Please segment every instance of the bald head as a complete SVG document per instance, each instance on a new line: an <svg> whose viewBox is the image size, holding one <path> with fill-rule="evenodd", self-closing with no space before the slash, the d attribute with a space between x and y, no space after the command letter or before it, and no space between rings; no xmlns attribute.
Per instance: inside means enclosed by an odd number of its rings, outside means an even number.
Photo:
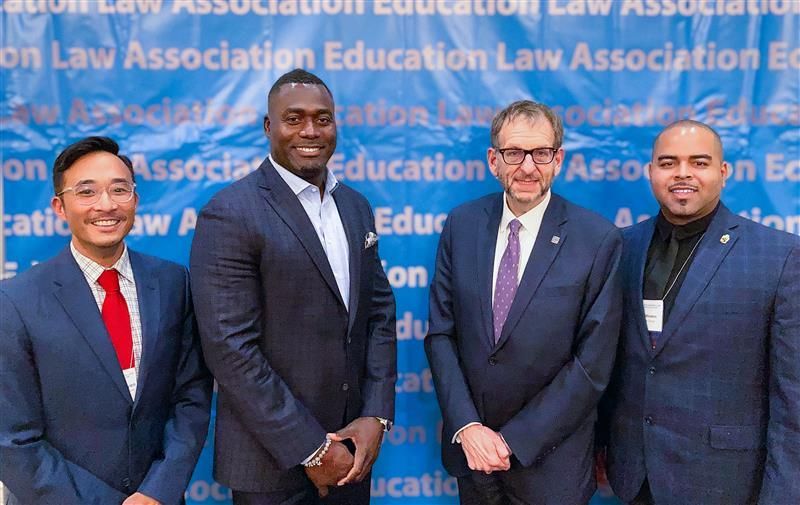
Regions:
<svg viewBox="0 0 800 505"><path fill-rule="evenodd" d="M672 123L665 127L656 137L653 143L652 150L653 156L659 151L658 146L659 142L666 133L675 130L679 130L686 135L691 135L699 130L703 130L711 134L713 138L714 148L713 155L720 161L724 160L723 148L721 138L717 132L710 126L702 122L689 119L684 119Z"/></svg>

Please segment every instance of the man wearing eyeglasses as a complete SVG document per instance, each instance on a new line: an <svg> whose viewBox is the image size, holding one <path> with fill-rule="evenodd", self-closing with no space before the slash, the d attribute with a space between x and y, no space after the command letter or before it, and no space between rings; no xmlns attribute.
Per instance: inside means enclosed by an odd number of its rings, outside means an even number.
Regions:
<svg viewBox="0 0 800 505"><path fill-rule="evenodd" d="M597 403L610 377L619 328L621 294L618 273L622 237L613 224L551 192L551 186L564 161L563 130L560 120L547 105L519 100L498 113L492 122L488 164L504 190L458 207L450 214L441 235L430 298L430 325L425 344L444 421L442 451L444 465L458 480L461 504L586 504L594 492L593 445Z"/></svg>
<svg viewBox="0 0 800 505"><path fill-rule="evenodd" d="M88 137L67 147L54 162L52 207L57 215L68 222L73 238L57 256L0 285L0 479L12 494L9 504L86 504L163 505L180 503L205 440L208 425L212 380L203 362L196 333L186 268L132 251L123 243L134 222L137 198L131 161L118 153L118 144L107 137Z"/></svg>

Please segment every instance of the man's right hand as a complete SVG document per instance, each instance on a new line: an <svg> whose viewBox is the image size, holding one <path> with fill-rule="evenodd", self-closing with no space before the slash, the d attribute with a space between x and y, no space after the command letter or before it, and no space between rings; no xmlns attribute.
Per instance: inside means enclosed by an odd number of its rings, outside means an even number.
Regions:
<svg viewBox="0 0 800 505"><path fill-rule="evenodd" d="M466 428L459 434L460 442L467 459L468 465L470 469L487 473L495 471L506 471L510 469L510 452L500 434L482 425L474 425Z"/></svg>
<svg viewBox="0 0 800 505"><path fill-rule="evenodd" d="M339 442L331 442L330 447L323 457L321 466L305 467L305 472L317 489L320 497L328 495L328 486L336 486L338 482L346 476L353 466L354 458L345 445Z"/></svg>

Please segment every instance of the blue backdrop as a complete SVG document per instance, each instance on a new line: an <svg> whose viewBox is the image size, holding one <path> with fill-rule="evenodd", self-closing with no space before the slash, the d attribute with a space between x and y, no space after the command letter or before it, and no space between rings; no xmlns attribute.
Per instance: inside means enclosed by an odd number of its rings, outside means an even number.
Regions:
<svg viewBox="0 0 800 505"><path fill-rule="evenodd" d="M397 296L399 353L398 410L395 428L388 436L372 479L373 504L455 504L456 484L439 466L439 413L422 344L427 325L427 292L439 232L448 211L462 202L499 189L486 164L490 121L497 109L517 99L530 98L553 105L565 121L566 161L554 189L571 200L599 212L620 226L629 225L657 211L645 174L651 141L661 127L679 118L696 118L712 124L722 135L732 172L723 196L732 211L775 228L800 234L800 1L779 0L0 0L0 55L2 148L3 276L11 276L53 255L67 242L68 228L49 210L51 165L58 152L70 142L94 133L115 137L134 161L141 204L129 244L136 249L186 264L197 212L217 190L255 169L269 150L261 127L269 86L281 73L299 66L319 74L329 85L336 99L340 146L330 164L337 176L364 193L374 206L386 271ZM228 503L229 492L212 481L210 440L187 494L188 503Z"/></svg>

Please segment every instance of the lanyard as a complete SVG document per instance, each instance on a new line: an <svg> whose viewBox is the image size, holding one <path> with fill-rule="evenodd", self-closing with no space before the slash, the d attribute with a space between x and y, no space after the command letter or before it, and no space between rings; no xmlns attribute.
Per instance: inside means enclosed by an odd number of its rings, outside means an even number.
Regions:
<svg viewBox="0 0 800 505"><path fill-rule="evenodd" d="M661 300L664 301L672 289L686 266L693 255L699 244L702 240L705 234L705 231L700 237L693 247L688 256L675 276L671 283L669 287L664 294Z"/></svg>

